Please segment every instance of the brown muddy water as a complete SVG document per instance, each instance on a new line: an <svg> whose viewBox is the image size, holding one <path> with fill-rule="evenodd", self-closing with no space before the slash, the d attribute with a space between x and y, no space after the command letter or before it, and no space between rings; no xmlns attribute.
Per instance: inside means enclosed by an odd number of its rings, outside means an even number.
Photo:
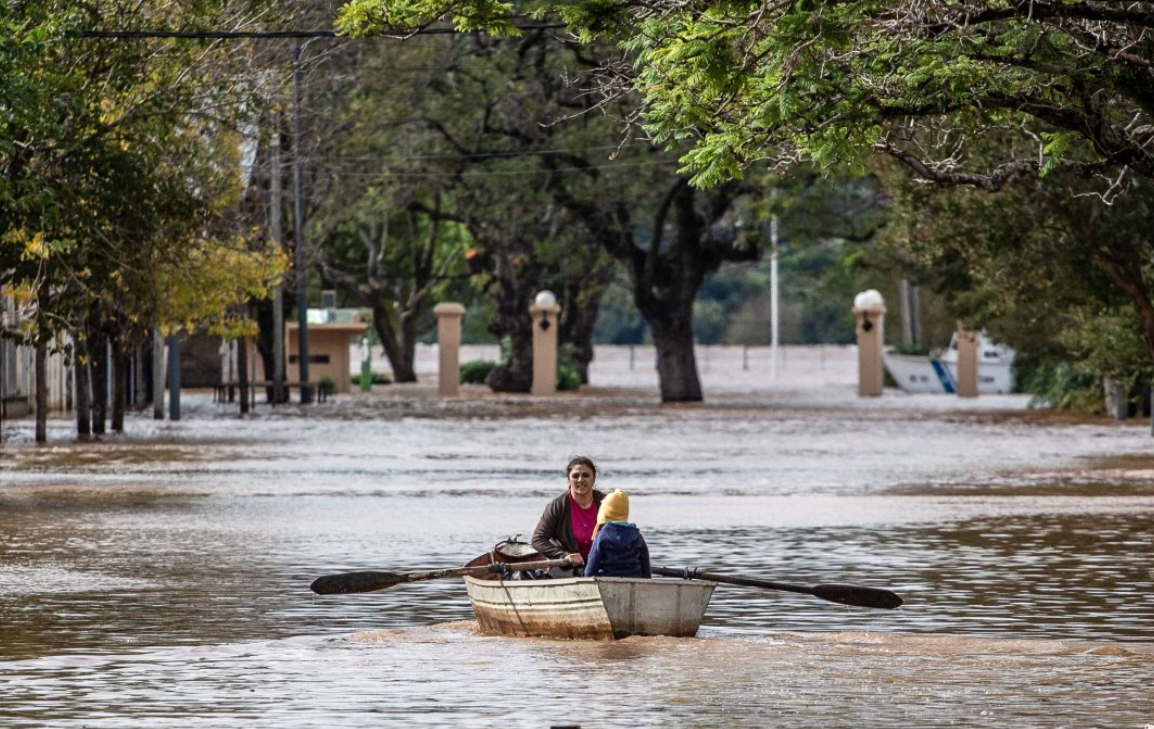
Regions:
<svg viewBox="0 0 1154 729"><path fill-rule="evenodd" d="M134 416L127 436L81 446L70 441L67 421L55 421L48 447L29 444L30 422L7 423L0 473L0 727L527 727L1005 726L1145 727L1154 723L1154 465L1148 426L1059 422L1016 411L957 410L929 400L834 404L738 392L699 406L659 407L646 392L605 392L547 400L479 395L446 404L424 390L395 388L306 408L261 406L245 421L203 395L186 397L184 421L165 424ZM563 464L572 453L590 453L603 467L599 486L626 488L657 565L698 566L789 582L857 582L896 589L908 604L894 612L849 609L806 596L719 585L697 639L633 638L611 643L518 639L479 635L460 580L413 583L366 595L316 597L306 587L318 575L352 569L420 569L456 566L511 533L529 534L546 500L564 489Z"/></svg>

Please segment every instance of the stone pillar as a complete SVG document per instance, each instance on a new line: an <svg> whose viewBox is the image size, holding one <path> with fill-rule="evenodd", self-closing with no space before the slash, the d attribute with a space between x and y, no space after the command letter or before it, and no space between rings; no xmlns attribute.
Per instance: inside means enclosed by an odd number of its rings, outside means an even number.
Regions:
<svg viewBox="0 0 1154 729"><path fill-rule="evenodd" d="M435 306L433 310L438 322L439 373L438 380L438 394L447 397L459 396L459 352L461 341L461 321L466 309L462 304L454 302L443 302Z"/></svg>
<svg viewBox="0 0 1154 729"><path fill-rule="evenodd" d="M860 293L855 297L853 310L856 318L856 332L859 360L859 380L858 393L860 397L872 397L881 396L883 389L883 373L882 352L884 341L884 317L886 310L882 296L874 288Z"/></svg>
<svg viewBox="0 0 1154 729"><path fill-rule="evenodd" d="M978 398L978 333L967 329L959 321L957 333L957 365L956 386L957 396L965 398Z"/></svg>
<svg viewBox="0 0 1154 729"><path fill-rule="evenodd" d="M561 308L556 302L555 295L548 291L538 293L530 310L533 333L533 371L531 394L535 396L548 396L555 395L557 391L557 319Z"/></svg>

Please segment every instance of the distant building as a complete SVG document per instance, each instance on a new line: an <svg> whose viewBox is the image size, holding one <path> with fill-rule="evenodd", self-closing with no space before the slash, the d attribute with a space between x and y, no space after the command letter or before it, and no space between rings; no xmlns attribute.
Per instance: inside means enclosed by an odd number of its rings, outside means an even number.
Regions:
<svg viewBox="0 0 1154 729"><path fill-rule="evenodd" d="M331 379L334 393L347 393L351 391L351 345L361 342L370 325L362 320L357 309L309 309L307 332L309 356L309 381L317 384L325 378ZM299 342L297 321L286 322L285 339L286 364L285 379L289 382L299 382ZM235 346L222 348L220 362L221 382L236 382L238 378ZM273 373L265 371L263 358L255 356L253 345L250 341L248 361L253 382L271 382Z"/></svg>

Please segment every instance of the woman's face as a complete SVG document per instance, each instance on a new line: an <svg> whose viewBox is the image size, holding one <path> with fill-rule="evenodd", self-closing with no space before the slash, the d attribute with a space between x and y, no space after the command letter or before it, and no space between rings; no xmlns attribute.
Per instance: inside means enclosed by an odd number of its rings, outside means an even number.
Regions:
<svg viewBox="0 0 1154 729"><path fill-rule="evenodd" d="M584 464L577 464L568 472L568 478L570 490L574 497L584 497L591 494L596 477L594 471L588 466Z"/></svg>

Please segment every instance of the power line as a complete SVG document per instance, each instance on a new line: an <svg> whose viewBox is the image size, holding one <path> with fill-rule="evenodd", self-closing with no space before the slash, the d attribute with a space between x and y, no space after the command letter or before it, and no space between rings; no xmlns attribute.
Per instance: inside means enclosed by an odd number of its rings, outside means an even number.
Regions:
<svg viewBox="0 0 1154 729"><path fill-rule="evenodd" d="M562 149L518 150L466 153L343 156L339 155L320 154L302 155L301 162L307 164L328 163L351 164L385 162L448 161L496 160L563 155L578 156L592 153L613 151L619 149L619 145L606 145L597 147L586 147L569 150Z"/></svg>
<svg viewBox="0 0 1154 729"><path fill-rule="evenodd" d="M81 30L69 35L84 38L139 39L160 38L195 39L239 39L332 38L337 37L336 31L312 30L284 31L131 31L117 30L111 31L89 30Z"/></svg>
<svg viewBox="0 0 1154 729"><path fill-rule="evenodd" d="M573 177L593 171L609 172L678 165L681 161L674 159L640 162L613 162L603 165L591 165L583 167L563 167L551 170L539 168L501 171L484 171L472 169L466 169L458 171L417 171L382 168L353 170L343 169L335 169L331 166L321 167L317 174L317 179L338 179L365 183L382 180L386 178L399 180L414 179L455 179L472 180L488 178L526 177L559 175Z"/></svg>

